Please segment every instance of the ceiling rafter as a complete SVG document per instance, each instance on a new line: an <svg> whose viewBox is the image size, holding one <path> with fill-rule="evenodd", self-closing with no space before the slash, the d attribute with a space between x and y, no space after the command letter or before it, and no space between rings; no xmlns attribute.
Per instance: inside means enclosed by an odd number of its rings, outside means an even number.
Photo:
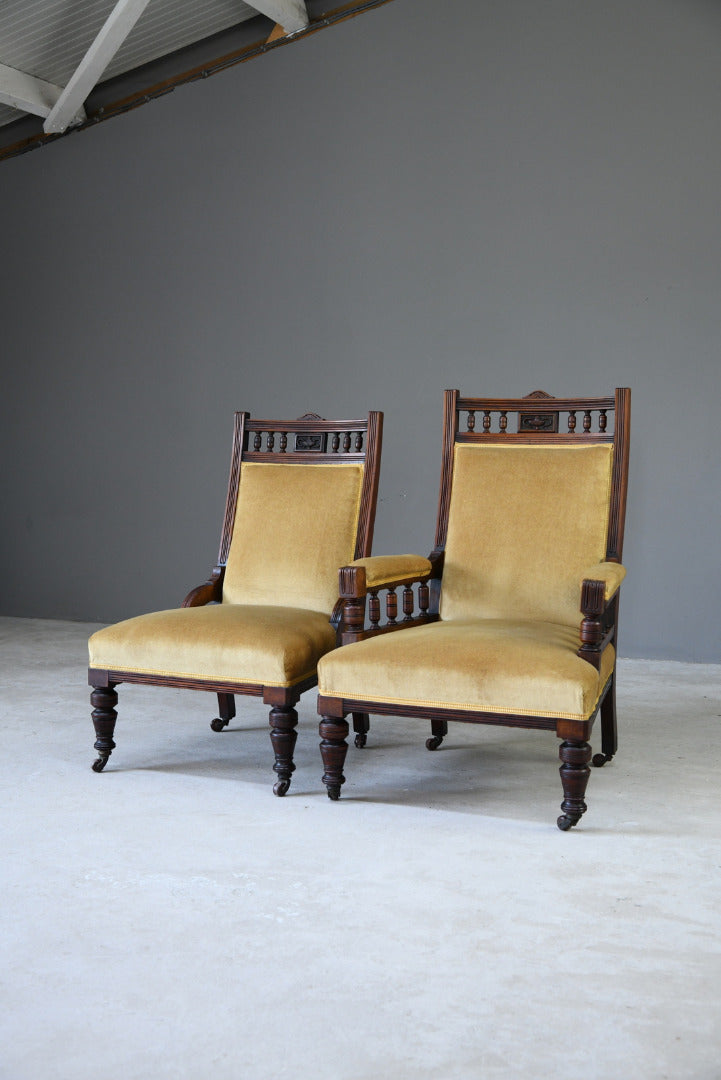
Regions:
<svg viewBox="0 0 721 1080"><path fill-rule="evenodd" d="M394 0L291 0L202 0L117 0L113 12L89 49L87 44L107 10L108 0L90 0L79 7L81 17L58 38L48 23L37 25L20 20L24 4L48 5L48 11L77 4L77 0L10 0L15 6L6 13L0 0L0 58L9 62L0 66L0 161L52 143L60 137L123 114L181 87L232 67L387 4ZM99 49L109 28L117 34L112 48ZM158 32L166 20L168 28L168 46L165 52ZM142 12L150 5L150 19L141 19ZM271 33L264 23L266 18L274 24Z"/></svg>
<svg viewBox="0 0 721 1080"><path fill-rule="evenodd" d="M45 80L0 63L0 102L17 109L43 117L47 117L63 92L63 88ZM72 119L79 123L87 119L82 105Z"/></svg>
<svg viewBox="0 0 721 1080"><path fill-rule="evenodd" d="M258 12L272 19L282 26L287 36L306 28L309 24L309 17L304 0L248 0Z"/></svg>
<svg viewBox="0 0 721 1080"><path fill-rule="evenodd" d="M83 103L151 0L118 0L115 6L48 115L43 125L44 130L47 134L64 132L73 121Z"/></svg>

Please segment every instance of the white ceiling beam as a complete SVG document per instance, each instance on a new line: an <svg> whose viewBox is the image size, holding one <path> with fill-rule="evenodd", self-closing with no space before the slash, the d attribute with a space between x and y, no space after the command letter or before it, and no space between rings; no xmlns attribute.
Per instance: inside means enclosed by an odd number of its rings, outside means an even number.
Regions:
<svg viewBox="0 0 721 1080"><path fill-rule="evenodd" d="M52 83L6 65L0 63L0 102L22 111L43 117L47 117L63 92L62 88ZM77 122L82 122L86 117L82 107L73 119Z"/></svg>
<svg viewBox="0 0 721 1080"><path fill-rule="evenodd" d="M119 0L47 117L43 126L46 133L59 133L65 131L89 94L151 0Z"/></svg>
<svg viewBox="0 0 721 1080"><path fill-rule="evenodd" d="M305 0L251 0L253 8L281 25L287 35L295 33L309 26L309 18L306 7Z"/></svg>

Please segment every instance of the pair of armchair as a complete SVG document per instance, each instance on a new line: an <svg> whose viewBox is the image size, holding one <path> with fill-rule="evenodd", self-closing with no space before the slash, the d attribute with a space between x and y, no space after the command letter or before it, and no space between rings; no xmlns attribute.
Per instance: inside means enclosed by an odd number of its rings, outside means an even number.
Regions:
<svg viewBox="0 0 721 1080"><path fill-rule="evenodd" d="M364 421L325 421L312 414L294 422L258 421L237 413L221 552L210 580L187 595L181 608L140 616L101 630L90 639L90 681L98 756L92 768L102 772L112 750L119 682L148 683L211 690L218 694L219 714L210 727L220 731L235 716L235 694L259 695L269 706L276 795L285 795L291 783L299 695L317 683L324 784L331 799L340 797L351 715L358 748L366 745L370 714L429 718L428 750L439 749L450 720L552 730L559 736L563 797L558 828L571 829L585 811L593 723L601 713L601 749L592 762L600 767L616 753L615 651L628 466L630 390L620 389L610 398L556 399L539 391L522 399L462 398L456 390L445 393L442 472L435 544L430 555L370 556L380 464L382 413L370 413Z"/></svg>

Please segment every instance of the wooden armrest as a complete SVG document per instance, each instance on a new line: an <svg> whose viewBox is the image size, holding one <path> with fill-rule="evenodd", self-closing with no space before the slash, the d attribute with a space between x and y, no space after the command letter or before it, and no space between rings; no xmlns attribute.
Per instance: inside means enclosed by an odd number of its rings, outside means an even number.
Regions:
<svg viewBox="0 0 721 1080"><path fill-rule="evenodd" d="M429 585L436 565L440 570L440 561L409 554L393 556L378 556L359 559L339 570L339 599L331 622L336 626L340 643L349 644L367 637L435 620L438 616L435 610L431 609L431 596ZM386 606L387 622L381 624L381 608L378 593L387 589ZM403 618L398 620L398 598L395 590L402 586L401 602ZM418 586L417 597L412 588ZM416 615L416 603L420 611Z"/></svg>
<svg viewBox="0 0 721 1080"><path fill-rule="evenodd" d="M343 587L347 582L353 590L363 589L368 590L390 587L427 579L432 574L432 566L430 560L414 554L368 557L355 560L340 571L340 592L342 596L357 596L365 594L356 591L349 593L343 591ZM352 570L356 572L348 574L343 572ZM364 571L359 575L358 570Z"/></svg>
<svg viewBox="0 0 721 1080"><path fill-rule="evenodd" d="M581 610L584 615L594 615L602 613L606 606L616 593L626 575L626 571L622 564L608 561L602 561L589 568L583 573L581 583Z"/></svg>
<svg viewBox="0 0 721 1080"><path fill-rule="evenodd" d="M222 598L222 586L225 568L215 566L208 581L192 589L182 602L181 607L190 607L203 606L212 602L220 602Z"/></svg>

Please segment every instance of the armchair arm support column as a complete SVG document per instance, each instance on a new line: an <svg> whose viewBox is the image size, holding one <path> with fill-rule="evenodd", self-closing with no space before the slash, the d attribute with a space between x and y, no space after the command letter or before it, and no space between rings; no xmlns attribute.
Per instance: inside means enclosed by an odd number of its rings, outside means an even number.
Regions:
<svg viewBox="0 0 721 1080"><path fill-rule="evenodd" d="M582 586L581 610L584 616L580 629L580 635L581 645L578 651L578 655L593 665L596 669L600 669L602 645L604 636L601 618L606 608L605 595L605 581L585 579Z"/></svg>
<svg viewBox="0 0 721 1080"><path fill-rule="evenodd" d="M445 557L445 549L435 549L428 555L428 560L431 566L431 579L442 579Z"/></svg>
<svg viewBox="0 0 721 1080"><path fill-rule="evenodd" d="M359 566L347 566L340 569L339 574L339 596L344 601L343 606L341 625L341 644L346 645L362 639L365 620L367 587L365 567Z"/></svg>
<svg viewBox="0 0 721 1080"><path fill-rule="evenodd" d="M222 589L225 570L225 566L216 566L213 570L208 581L192 589L186 596L180 606L184 608L202 606L212 602L222 602Z"/></svg>
<svg viewBox="0 0 721 1080"><path fill-rule="evenodd" d="M615 637L616 627L617 593L626 574L626 570L621 563L607 560L590 567L584 574L581 583L581 597L580 610L584 617L580 629L580 646L576 655L586 660L599 671L602 651Z"/></svg>
<svg viewBox="0 0 721 1080"><path fill-rule="evenodd" d="M428 583L431 608L432 612L438 612L440 608L440 600L442 580L445 560L445 548L434 548L429 555L428 558L431 565L431 575Z"/></svg>

